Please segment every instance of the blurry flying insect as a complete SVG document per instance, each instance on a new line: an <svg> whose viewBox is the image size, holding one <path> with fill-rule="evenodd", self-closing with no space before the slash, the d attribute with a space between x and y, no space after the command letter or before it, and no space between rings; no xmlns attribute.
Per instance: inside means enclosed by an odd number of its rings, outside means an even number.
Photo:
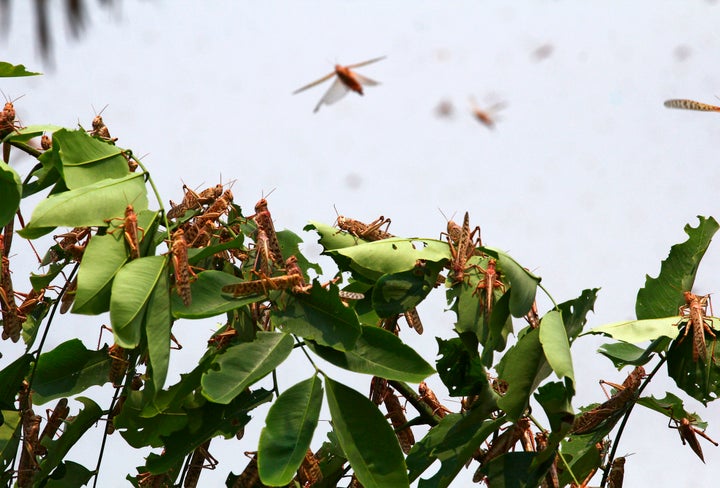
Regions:
<svg viewBox="0 0 720 488"><path fill-rule="evenodd" d="M670 108L690 110L701 111L709 111L720 112L720 106L716 106L703 103L692 100L686 99L671 99L664 102L665 107Z"/></svg>
<svg viewBox="0 0 720 488"><path fill-rule="evenodd" d="M435 115L440 118L452 118L455 112L455 108L452 102L447 99L443 99L437 104L434 110Z"/></svg>
<svg viewBox="0 0 720 488"><path fill-rule="evenodd" d="M313 82L302 87L292 93L296 94L318 85L335 76L336 77L333 83L320 100L316 106L313 112L317 112L322 104L330 105L340 100L351 90L363 96L363 86L374 86L380 83L363 76L351 70L354 68L362 67L381 60L386 56L376 58L362 62L345 66L336 64L334 71Z"/></svg>
<svg viewBox="0 0 720 488"><path fill-rule="evenodd" d="M474 97L470 96L470 100L472 113L475 118L489 129L494 129L496 121L498 120L497 116L497 112L506 107L507 103L503 101L498 102L485 109L481 108L477 103Z"/></svg>

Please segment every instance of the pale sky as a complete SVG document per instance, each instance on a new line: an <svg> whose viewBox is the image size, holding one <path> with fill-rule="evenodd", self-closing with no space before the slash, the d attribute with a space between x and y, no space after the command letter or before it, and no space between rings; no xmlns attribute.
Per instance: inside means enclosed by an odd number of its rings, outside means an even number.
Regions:
<svg viewBox="0 0 720 488"><path fill-rule="evenodd" d="M70 41L58 4L54 10L54 70L44 66L37 55L29 3L13 2L12 30L0 45L0 59L46 73L43 77L2 80L1 89L12 97L24 94L15 107L23 124L90 125L94 110L109 105L102 116L119 145L141 155L166 201L180 199L182 182L197 188L232 181L236 202L249 212L260 197L275 189L268 199L277 229L288 228L304 238L306 256L317 260L316 234L301 231L309 219L333 223L336 207L341 214L368 221L382 215L392 218L391 232L401 236L437 237L446 225L438 207L449 216L469 211L474 225L481 225L484 244L504 249L537 274L558 303L576 297L586 288L602 287L588 327L634 318L635 296L647 273L655 277L671 245L685 240L684 225L697 225L697 215L720 217L716 187L720 174L716 158L720 118L718 114L669 110L662 106L667 98L688 98L715 104L720 84L720 5L705 1L641 1L629 6L599 2L392 2L319 1L270 3L238 1L192 2L126 0L108 11L89 1L91 22L81 41ZM711 486L720 472L720 450L701 439L707 465L703 465L662 416L637 407L617 453L637 453L627 460L625 486ZM357 71L382 83L311 113L329 84L292 96L291 91L331 71L334 63L349 64L384 55L388 58ZM594 351L607 340L585 336L573 348L579 392L574 407L603 399L597 380L621 381L626 376ZM416 337L405 328L400 336L435 364L436 337L452 337L453 318L439 289L420 308L426 334ZM248 461L237 452L255 450L265 410L259 409L241 442L214 440L210 452L222 462L216 471L202 473L203 486L219 485L231 470L238 474ZM186 347L173 359L171 384L196 361L217 321L177 322L173 332ZM124 475L142 463L143 454L123 448L119 434L111 436L99 486L125 486ZM47 347L80 335L88 347L95 347L99 325L110 319L62 316ZM714 242L702 264L694 292L705 294L719 291L719 245ZM492 132L470 117L469 95L484 105L507 101ZM708 435L720 440L720 411L713 403L708 410L688 398L685 406L709 422ZM96 461L97 439L87 439L70 456L91 469ZM312 370L298 354L293 373L281 374L281 389L309 376ZM656 379L646 393L662 397L665 390L686 397L670 380ZM433 111L441 100L450 100L457 111L452 119L438 118ZM455 408L437 376L429 382L442 401ZM6 358L16 357L20 349L4 342L0 349ZM543 45L553 46L549 57L538 61L533 52ZM12 163L23 176L32 166L30 160ZM22 284L22 264L17 263L13 279ZM320 261L329 276L336 270L324 257ZM352 384L365 393L368 377ZM541 311L550 307L547 299L539 299ZM314 447L325 439L317 432ZM95 390L89 396L105 401Z"/></svg>

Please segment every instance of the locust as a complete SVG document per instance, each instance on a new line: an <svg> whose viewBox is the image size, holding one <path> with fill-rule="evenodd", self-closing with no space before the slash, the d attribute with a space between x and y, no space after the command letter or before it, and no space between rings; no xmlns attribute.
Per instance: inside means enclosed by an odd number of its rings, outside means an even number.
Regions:
<svg viewBox="0 0 720 488"><path fill-rule="evenodd" d="M142 238L138 234L144 234L144 230L138 226L137 216L132 205L130 204L126 206L124 218L115 218L107 221L108 223L114 220L123 220L123 223L119 225L118 228L108 232L112 234L117 229L123 229L123 234L130 251L130 259L138 259L140 256L139 242Z"/></svg>
<svg viewBox="0 0 720 488"><path fill-rule="evenodd" d="M373 376L371 380L370 387L370 399L375 405L379 405L383 403L385 396L390 393L391 389L389 388L387 379L376 376Z"/></svg>
<svg viewBox="0 0 720 488"><path fill-rule="evenodd" d="M115 388L122 386L129 364L128 359L128 351L116 344L113 344L108 350L108 355L111 360L111 364L109 374L109 379Z"/></svg>
<svg viewBox="0 0 720 488"><path fill-rule="evenodd" d="M257 225L259 230L263 230L267 238L268 248L271 259L274 264L279 267L283 267L284 261L280 246L274 226L271 215L268 209L267 199L262 198L255 204L255 214L252 218Z"/></svg>
<svg viewBox="0 0 720 488"><path fill-rule="evenodd" d="M239 488L254 487L259 481L259 476L257 462L257 452L245 452L245 455L251 459L241 474L237 478L231 488Z"/></svg>
<svg viewBox="0 0 720 488"><path fill-rule="evenodd" d="M213 469L217 466L218 462L208 451L211 439L209 439L194 450L185 476L183 487L186 488L195 488L198 483L202 469Z"/></svg>
<svg viewBox="0 0 720 488"><path fill-rule="evenodd" d="M436 415L441 418L445 417L449 413L451 413L451 411L441 404L437 397L434 393L427 385L423 380L418 386L418 391L420 395L420 400L429 406L432 410L433 415Z"/></svg>
<svg viewBox="0 0 720 488"><path fill-rule="evenodd" d="M247 281L231 285L227 285L222 288L222 292L231 294L235 297L256 294L267 294L269 290L288 289L301 286L304 280L301 275L282 275L274 277L264 277L260 279Z"/></svg>
<svg viewBox="0 0 720 488"><path fill-rule="evenodd" d="M601 383L608 384L618 390L606 401L599 406L583 413L576 418L570 431L571 434L585 434L593 431L606 420L614 416L625 409L629 403L633 401L638 390L645 375L645 369L641 366L636 366L634 370L630 373L622 385L601 381Z"/></svg>
<svg viewBox="0 0 720 488"><path fill-rule="evenodd" d="M297 477L301 487L310 487L322 480L323 477L319 461L314 454L312 450L308 449L302 462L297 472Z"/></svg>
<svg viewBox="0 0 720 488"><path fill-rule="evenodd" d="M176 289L185 306L190 306L192 299L190 284L190 275L197 277L189 265L187 251L188 246L183 229L176 229L172 236L171 250Z"/></svg>
<svg viewBox="0 0 720 488"><path fill-rule="evenodd" d="M505 285L498 279L497 263L494 258L489 258L486 270L480 267L476 268L483 274L483 279L478 284L472 295L479 294L479 290L484 289L485 291L485 305L486 317L491 315L494 299L494 290L499 288L505 292Z"/></svg>
<svg viewBox="0 0 720 488"><path fill-rule="evenodd" d="M414 436L410 427L404 427L407 423L403 408L400 403L398 398L388 386L389 391L384 397L383 402L388 412L388 416L394 429L402 450L406 455L410 450L415 442Z"/></svg>
<svg viewBox="0 0 720 488"><path fill-rule="evenodd" d="M76 294L78 284L77 275L65 288L61 300L60 313L63 314L67 313L70 309L74 301Z"/></svg>
<svg viewBox="0 0 720 488"><path fill-rule="evenodd" d="M92 130L89 132L91 136L94 136L111 143L115 142L119 139L110 137L109 130L105 124L101 115L108 106L107 104L100 112L96 114L92 121Z"/></svg>
<svg viewBox="0 0 720 488"><path fill-rule="evenodd" d="M414 307L404 312L404 316L408 325L412 328L419 334L423 334L424 328L422 322L416 308Z"/></svg>
<svg viewBox="0 0 720 488"><path fill-rule="evenodd" d="M489 129L494 129L497 119L496 113L507 106L507 102L498 102L485 109L480 108L480 107L475 100L474 97L470 97L471 109L472 114L478 121Z"/></svg>
<svg viewBox="0 0 720 488"><path fill-rule="evenodd" d="M453 236L457 234L457 230L450 224L457 225L451 221L448 222L448 232L442 234L447 236L452 258L450 266L453 273L453 284L463 283L465 274L467 261L475 255L476 247L481 246L480 232L480 228L478 225L470 232L469 213L465 212L463 224L456 242L453 241Z"/></svg>
<svg viewBox="0 0 720 488"><path fill-rule="evenodd" d="M19 340L22 330L23 321L15 300L15 296L11 276L9 256L12 229L10 224L7 224L4 235L0 234L0 307L2 311L3 324L2 339L5 340L9 338L15 343Z"/></svg>
<svg viewBox="0 0 720 488"><path fill-rule="evenodd" d="M521 417L515 424L508 428L491 442L487 451L481 455L479 460L481 465L475 473L473 477L473 482L479 482L483 477L481 470L484 465L503 454L507 453L514 447L517 442L521 442L522 446L525 451L536 451L534 437L530 428L530 419L526 417Z"/></svg>
<svg viewBox="0 0 720 488"><path fill-rule="evenodd" d="M42 149L46 151L52 148L52 141L51 137L46 134L42 134L40 144Z"/></svg>
<svg viewBox="0 0 720 488"><path fill-rule="evenodd" d="M664 106L668 108L681 109L699 111L707 111L720 112L720 107L718 106L703 103L692 100L686 99L671 99L664 102Z"/></svg>
<svg viewBox="0 0 720 488"><path fill-rule="evenodd" d="M703 296L698 296L686 290L683 294L686 303L679 308L680 315L685 319L685 329L682 337L678 343L682 342L688 334L690 327L693 331L693 359L696 363L701 356L704 363L707 362L707 351L705 339L705 331L715 339L716 335L711 327L712 322L706 318L709 301L709 295ZM715 340L714 339L711 358L714 354ZM679 326L680 322L675 325Z"/></svg>
<svg viewBox="0 0 720 488"><path fill-rule="evenodd" d="M608 488L622 488L624 479L624 470L626 459L625 457L618 457L613 460L607 480L607 484Z"/></svg>
<svg viewBox="0 0 720 488"><path fill-rule="evenodd" d="M353 69L371 64L379 61L385 58L384 56L357 63L344 66L337 64L335 66L334 71L294 91L293 95L318 85L335 76L336 77L333 83L317 104L313 111L315 113L319 110L322 104L330 105L338 101L342 98L350 91L354 91L360 95L364 95L363 86L374 86L380 83L356 73Z"/></svg>
<svg viewBox="0 0 720 488"><path fill-rule="evenodd" d="M39 441L45 438L53 439L61 424L67 417L70 411L67 398L61 398L58 402L49 417L46 425L39 437ZM45 455L47 452L47 448L39 442L36 451L38 455Z"/></svg>
<svg viewBox="0 0 720 488"><path fill-rule="evenodd" d="M76 227L66 233L53 236L54 240L58 243L59 248L74 261L80 262L85 250L91 236L91 231L90 227ZM57 259L52 259L53 263L57 261Z"/></svg>
<svg viewBox="0 0 720 488"><path fill-rule="evenodd" d="M18 466L17 486L20 488L31 486L35 475L39 468L36 456L38 454L36 450L39 440L39 429L42 418L40 415L35 415L31 408L23 413L22 427L23 431L23 438L20 459Z"/></svg>
<svg viewBox="0 0 720 488"><path fill-rule="evenodd" d="M693 426L694 419L685 417L679 420L679 421L672 416L668 423L668 427L677 429L678 431L683 445L688 444L693 451L701 460L704 464L704 457L702 449L695 434L698 434L716 446L720 445L712 439L703 431ZM675 425L671 425L671 421L675 423Z"/></svg>
<svg viewBox="0 0 720 488"><path fill-rule="evenodd" d="M369 224L339 215L336 220L336 223L339 228L351 234L357 238L369 241L376 241L396 237L387 231L392 220L383 216L376 219ZM385 228L383 231L383 225Z"/></svg>
<svg viewBox="0 0 720 488"><path fill-rule="evenodd" d="M297 257L293 255L288 258L285 263L286 271L287 275L297 276L299 284L292 287L291 290L294 293L307 293L312 286L313 285L307 285L304 279L302 270L298 264Z"/></svg>

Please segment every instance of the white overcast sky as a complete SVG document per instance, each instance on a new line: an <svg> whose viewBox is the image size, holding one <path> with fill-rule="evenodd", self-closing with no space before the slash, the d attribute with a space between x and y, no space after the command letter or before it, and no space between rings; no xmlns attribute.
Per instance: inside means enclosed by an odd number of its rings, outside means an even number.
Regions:
<svg viewBox="0 0 720 488"><path fill-rule="evenodd" d="M446 225L437 208L449 215L469 211L474 225L481 225L484 244L508 250L519 262L536 272L558 302L574 298L585 288L602 287L590 326L634 318L634 299L647 274L655 276L671 245L685 240L684 224L697 225L696 215L719 216L717 144L720 125L718 114L667 110L662 103L667 98L690 98L714 104L720 91L720 5L706 1L641 1L632 3L547 1L381 2L320 1L286 2L125 0L109 11L90 1L90 25L80 42L70 40L58 2L53 2L54 68L50 69L39 60L29 2L13 1L12 28L0 45L0 59L46 73L43 77L2 80L1 89L12 97L25 94L15 105L23 124L90 125L94 109L109 105L103 116L118 144L142 155L165 199L180 199L182 181L193 187L232 181L236 202L249 212L261 195L275 189L268 201L277 226L301 234L309 258L317 258L316 235L301 230L309 219L333 223L335 211L364 221L382 215L391 217L393 234L436 238ZM636 453L626 465L626 486L709 486L717 480L720 450L701 440L707 464L703 465L660 415L637 408L618 454ZM292 97L290 92L332 70L334 63L349 64L386 54L387 60L357 70L383 84L311 113L328 84ZM575 407L602 399L597 380L620 381L625 377L594 351L604 340L581 338L575 356L579 393ZM436 349L434 336L451 337L453 315L445 312L442 292L437 292L421 310L426 334L415 338L404 328L402 336L434 364ZM263 414L253 420L243 441L214 441L211 452L223 462L216 471L203 473L204 486L221 483L228 471L241 472L247 460L236 453L254 449ZM196 360L216 321L178 323L173 330L186 347L172 364L173 381ZM120 436L112 436L100 486L124 486L124 474L142 463L142 454L122 450ZM98 327L107 317L76 320L65 315L48 347L78 335L94 348ZM720 290L718 244L714 243L701 267L695 291L704 294ZM482 104L508 102L493 132L470 117L468 97L472 95ZM720 439L720 412L688 400L685 406L711 423L707 433ZM72 452L74 458L92 469L97 447L95 438ZM295 372L280 380L284 389L312 372L298 356ZM450 100L457 110L453 119L439 119L433 111L441 100ZM685 397L670 380L657 382L647 391L659 397L667 390ZM543 45L553 46L550 56L539 61L533 53ZM442 400L450 400L436 377L430 382ZM2 343L5 362L20 350ZM15 166L24 176L32 162L20 159ZM328 274L335 273L331 263L322 260ZM22 283L19 263L13 279ZM367 380L354 384L363 392Z"/></svg>

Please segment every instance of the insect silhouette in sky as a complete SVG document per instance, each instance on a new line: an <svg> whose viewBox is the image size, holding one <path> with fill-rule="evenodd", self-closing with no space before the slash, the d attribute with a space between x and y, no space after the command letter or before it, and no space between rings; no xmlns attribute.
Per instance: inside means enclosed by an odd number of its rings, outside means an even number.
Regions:
<svg viewBox="0 0 720 488"><path fill-rule="evenodd" d="M720 112L720 106L716 106L703 103L687 99L671 99L664 102L665 107L679 109L691 110L700 111L709 111Z"/></svg>
<svg viewBox="0 0 720 488"><path fill-rule="evenodd" d="M495 103L486 109L481 109L473 96L469 97L471 105L471 110L474 117L481 123L490 129L494 129L496 121L498 120L497 116L497 112L506 107L507 103L503 101Z"/></svg>
<svg viewBox="0 0 720 488"><path fill-rule="evenodd" d="M376 58L362 62L345 66L336 64L334 71L321 78L294 91L293 94L299 93L322 83L336 75L336 77L329 89L325 93L316 106L313 112L317 112L320 108L322 104L330 105L338 101L342 98L351 90L363 96L363 86L374 86L380 83L363 76L352 70L352 69L368 65L384 59L385 56Z"/></svg>

